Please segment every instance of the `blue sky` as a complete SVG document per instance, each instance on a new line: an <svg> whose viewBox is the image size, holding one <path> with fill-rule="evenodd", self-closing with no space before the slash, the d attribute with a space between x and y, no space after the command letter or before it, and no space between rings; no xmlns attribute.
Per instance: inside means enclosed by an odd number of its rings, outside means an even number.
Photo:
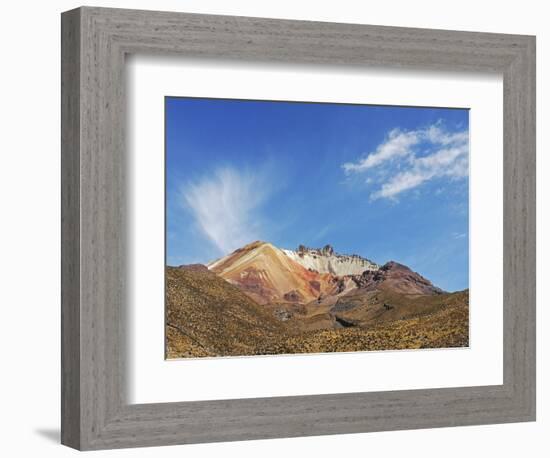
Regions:
<svg viewBox="0 0 550 458"><path fill-rule="evenodd" d="M329 244L339 253L361 255L381 264L393 260L404 263L447 291L468 288L468 204L469 110L455 109L180 98L167 97L166 102L166 227L167 264L172 265L208 262L254 240L268 241L281 248L296 248L300 243L314 248Z"/></svg>

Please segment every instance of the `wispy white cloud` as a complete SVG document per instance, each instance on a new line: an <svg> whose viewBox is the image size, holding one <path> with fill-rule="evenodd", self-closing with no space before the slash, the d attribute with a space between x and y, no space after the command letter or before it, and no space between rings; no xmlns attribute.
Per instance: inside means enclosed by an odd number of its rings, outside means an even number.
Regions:
<svg viewBox="0 0 550 458"><path fill-rule="evenodd" d="M371 169L377 169L377 173L368 175L365 180L367 184L376 181L379 185L378 189L371 193L370 198L375 199L384 198L395 199L399 194L413 189L435 178L446 177L457 179L468 176L468 163L469 139L467 130L456 132L448 132L438 123L423 129L408 131L392 130L385 141L381 144L371 153L353 163L346 163L341 166L346 173L365 173Z"/></svg>
<svg viewBox="0 0 550 458"><path fill-rule="evenodd" d="M261 238L261 227L260 208L270 192L269 179L261 172L252 173L231 167L220 167L210 174L195 182L186 184L181 187L181 203L190 210L200 231L218 248L221 254L226 254L250 242Z"/></svg>
<svg viewBox="0 0 550 458"><path fill-rule="evenodd" d="M358 161L354 163L345 163L342 167L347 172L362 172L379 165L386 161L393 160L400 157L408 156L411 152L411 147L415 145L420 141L418 132L413 131L405 132L395 129L389 132L387 141L378 146L376 150Z"/></svg>
<svg viewBox="0 0 550 458"><path fill-rule="evenodd" d="M468 176L468 146L466 144L453 148L443 149L427 156L413 159L408 170L393 175L387 182L383 183L380 189L371 194L371 199L384 198L393 198L403 192L414 188L434 178L446 176L452 178L459 178Z"/></svg>

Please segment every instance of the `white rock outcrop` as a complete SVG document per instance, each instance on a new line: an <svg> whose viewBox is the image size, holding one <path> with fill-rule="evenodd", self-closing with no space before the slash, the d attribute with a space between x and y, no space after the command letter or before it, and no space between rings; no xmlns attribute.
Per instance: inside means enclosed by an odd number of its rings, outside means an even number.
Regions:
<svg viewBox="0 0 550 458"><path fill-rule="evenodd" d="M379 265L365 258L355 255L342 255L334 252L333 248L329 244L321 249L308 248L302 245L296 250L290 250L284 249L282 250L288 257L297 262L306 268L314 270L320 273L330 273L338 276L353 275L360 275L366 270L379 270Z"/></svg>

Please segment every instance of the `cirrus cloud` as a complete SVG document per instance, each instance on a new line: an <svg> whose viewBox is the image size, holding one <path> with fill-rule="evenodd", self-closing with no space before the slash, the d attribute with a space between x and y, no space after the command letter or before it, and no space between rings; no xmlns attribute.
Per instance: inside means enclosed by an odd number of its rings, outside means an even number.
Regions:
<svg viewBox="0 0 550 458"><path fill-rule="evenodd" d="M261 205L267 198L270 192L269 181L263 172L253 173L249 171L227 166L217 168L211 173L194 182L183 185L180 189L181 202L191 213L197 226L204 236L218 248L221 254L226 254L254 240L261 239L261 220L260 209Z"/></svg>

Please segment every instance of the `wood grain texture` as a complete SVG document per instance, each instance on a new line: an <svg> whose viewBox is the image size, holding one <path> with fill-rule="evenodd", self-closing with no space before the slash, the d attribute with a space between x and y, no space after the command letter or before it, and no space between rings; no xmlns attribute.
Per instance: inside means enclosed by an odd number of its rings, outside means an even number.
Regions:
<svg viewBox="0 0 550 458"><path fill-rule="evenodd" d="M525 421L535 419L535 38L525 36L250 18L83 7L62 15L62 171L62 266L62 394L62 443L81 450L345 433ZM504 385L492 386L177 403L129 405L126 398L125 340L127 303L126 196L126 173L124 57L130 53L172 54L186 57L217 58L314 65L375 66L503 73L504 79Z"/></svg>
<svg viewBox="0 0 550 458"><path fill-rule="evenodd" d="M62 264L61 277L62 324L61 329L61 409L62 413L61 434L62 443L78 448L80 444L80 331L80 303L79 299L80 289L79 273L80 263L79 243L80 237L79 189L80 173L79 159L80 141L80 45L79 26L80 16L79 11L70 11L63 16L61 35L61 90L62 95L61 106L62 120L61 143L61 236L62 240L61 247Z"/></svg>

